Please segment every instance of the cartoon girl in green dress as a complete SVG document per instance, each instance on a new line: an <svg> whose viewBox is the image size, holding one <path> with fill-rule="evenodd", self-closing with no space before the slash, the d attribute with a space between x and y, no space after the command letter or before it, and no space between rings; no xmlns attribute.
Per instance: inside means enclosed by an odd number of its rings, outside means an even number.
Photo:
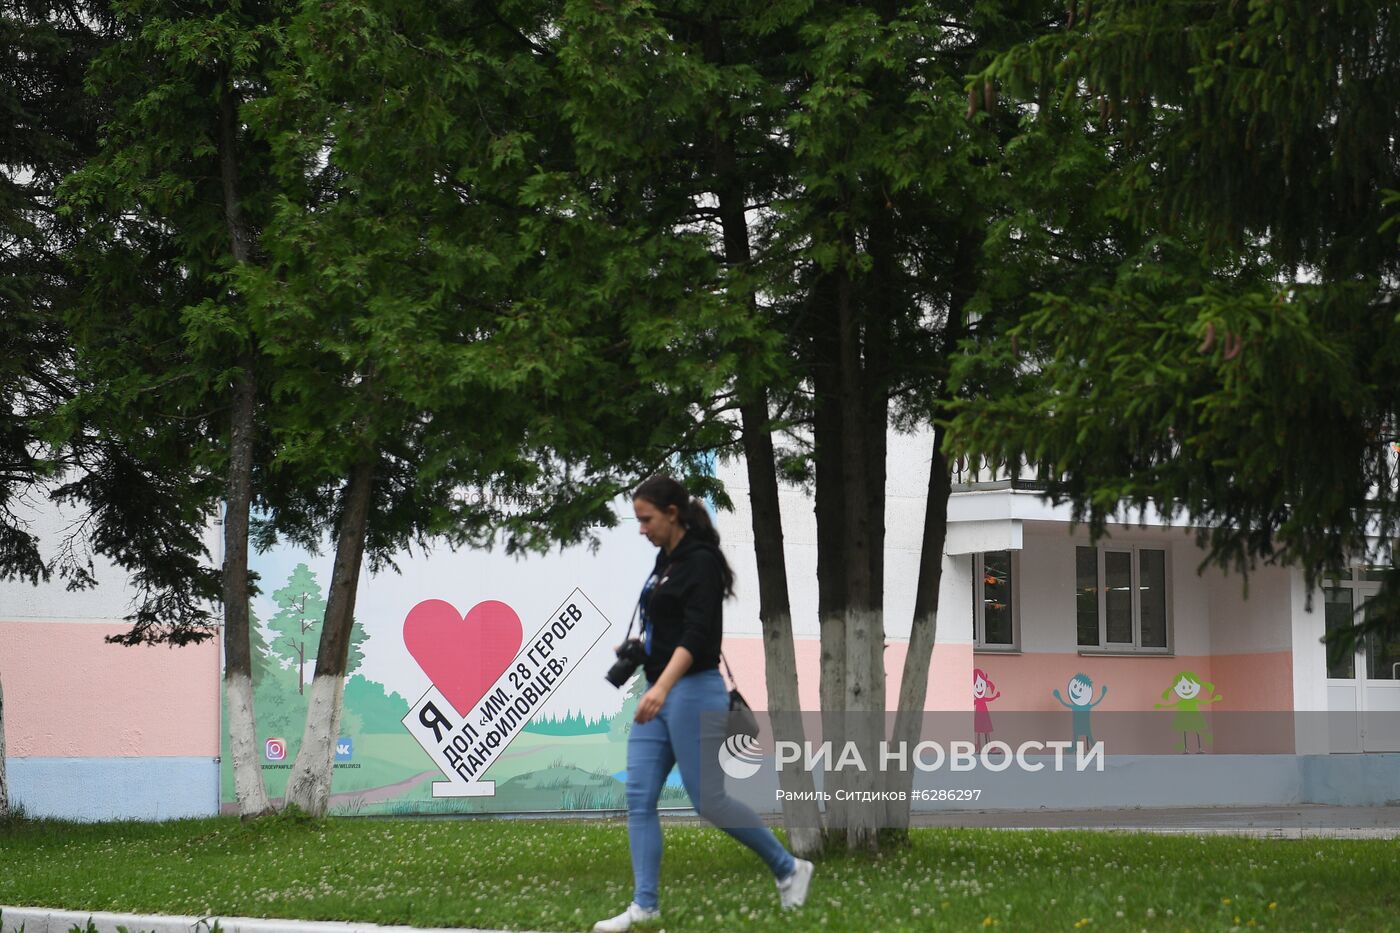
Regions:
<svg viewBox="0 0 1400 933"><path fill-rule="evenodd" d="M1178 698L1175 702L1154 704L1155 708L1175 708L1177 711L1173 719L1173 730L1182 733L1182 739L1177 746L1178 752L1187 753L1187 733L1196 733L1198 754L1204 752L1203 744L1211 743L1211 736L1201 706L1220 701L1222 697L1214 692L1214 684L1207 682L1203 683L1194 672L1180 672L1174 680L1174 686L1167 689L1162 696L1165 701L1174 694Z"/></svg>

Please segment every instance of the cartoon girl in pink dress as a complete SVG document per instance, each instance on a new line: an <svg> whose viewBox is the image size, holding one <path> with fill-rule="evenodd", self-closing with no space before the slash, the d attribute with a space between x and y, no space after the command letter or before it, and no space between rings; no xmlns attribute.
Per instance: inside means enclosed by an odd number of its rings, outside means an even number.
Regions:
<svg viewBox="0 0 1400 933"><path fill-rule="evenodd" d="M976 750L980 752L981 748L989 741L990 733L994 730L987 704L1001 696L983 670L974 668L973 677L974 729L976 736Z"/></svg>

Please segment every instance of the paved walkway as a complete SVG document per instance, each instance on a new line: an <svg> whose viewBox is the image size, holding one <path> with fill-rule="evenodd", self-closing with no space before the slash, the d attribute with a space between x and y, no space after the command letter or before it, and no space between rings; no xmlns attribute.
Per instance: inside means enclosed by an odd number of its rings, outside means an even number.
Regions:
<svg viewBox="0 0 1400 933"><path fill-rule="evenodd" d="M912 818L915 826L1020 829L1090 829L1171 833L1228 834L1290 838L1319 837L1400 838L1400 807L1349 807L1322 805L1299 805L1291 807L1232 807L1087 810L1054 811L1050 810L1018 811L1001 810L918 812Z"/></svg>
<svg viewBox="0 0 1400 933"><path fill-rule="evenodd" d="M1287 807L1136 808L1077 810L966 810L915 811L911 824L916 827L1133 831L1168 833L1223 834L1284 838L1400 838L1400 806L1361 807L1304 804ZM523 812L484 814L437 814L423 818L436 819L561 819L554 813ZM571 811L564 819L625 823L626 813L620 810ZM704 823L690 808L663 810L663 821L683 823ZM764 820L773 827L781 824L780 816L765 813Z"/></svg>
<svg viewBox="0 0 1400 933"><path fill-rule="evenodd" d="M424 929L404 926L383 926L367 923L241 918L234 917L214 918L98 912L61 911L44 908L25 908L0 906L0 929L5 933L17 933L22 927L23 933L70 933L75 926L81 931L89 933L89 923L99 933L117 933L122 926L128 933L209 933L217 922L220 933L424 933ZM471 929L441 929L434 933L514 933L518 932Z"/></svg>
<svg viewBox="0 0 1400 933"><path fill-rule="evenodd" d="M981 828L1016 830L1039 829L1133 831L1164 833L1223 834L1282 838L1400 838L1400 806L1378 807L1351 807L1307 804L1286 807L1141 808L1077 810L961 810L917 811L910 818L914 827ZM689 810L667 817L672 821L703 822ZM765 821L776 826L782 822L778 816L765 815ZM603 818L625 820L625 815L608 815Z"/></svg>

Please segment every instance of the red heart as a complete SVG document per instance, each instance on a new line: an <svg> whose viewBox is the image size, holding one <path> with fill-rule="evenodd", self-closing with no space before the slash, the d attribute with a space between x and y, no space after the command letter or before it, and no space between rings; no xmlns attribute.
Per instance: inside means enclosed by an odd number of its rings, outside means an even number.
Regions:
<svg viewBox="0 0 1400 933"><path fill-rule="evenodd" d="M478 603L463 618L452 604L438 598L418 602L409 612L404 622L403 635L406 647L432 682L460 714L465 716L506 669L519 651L523 638L521 622L513 609L504 602L489 600Z"/></svg>

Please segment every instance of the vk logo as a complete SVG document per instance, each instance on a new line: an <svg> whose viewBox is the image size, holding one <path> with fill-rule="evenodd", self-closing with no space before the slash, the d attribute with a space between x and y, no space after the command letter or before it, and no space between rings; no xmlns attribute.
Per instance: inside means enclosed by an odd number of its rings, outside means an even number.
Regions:
<svg viewBox="0 0 1400 933"><path fill-rule="evenodd" d="M335 761L343 762L352 760L352 755L353 751L352 740L350 737L342 737L337 740L335 751Z"/></svg>

